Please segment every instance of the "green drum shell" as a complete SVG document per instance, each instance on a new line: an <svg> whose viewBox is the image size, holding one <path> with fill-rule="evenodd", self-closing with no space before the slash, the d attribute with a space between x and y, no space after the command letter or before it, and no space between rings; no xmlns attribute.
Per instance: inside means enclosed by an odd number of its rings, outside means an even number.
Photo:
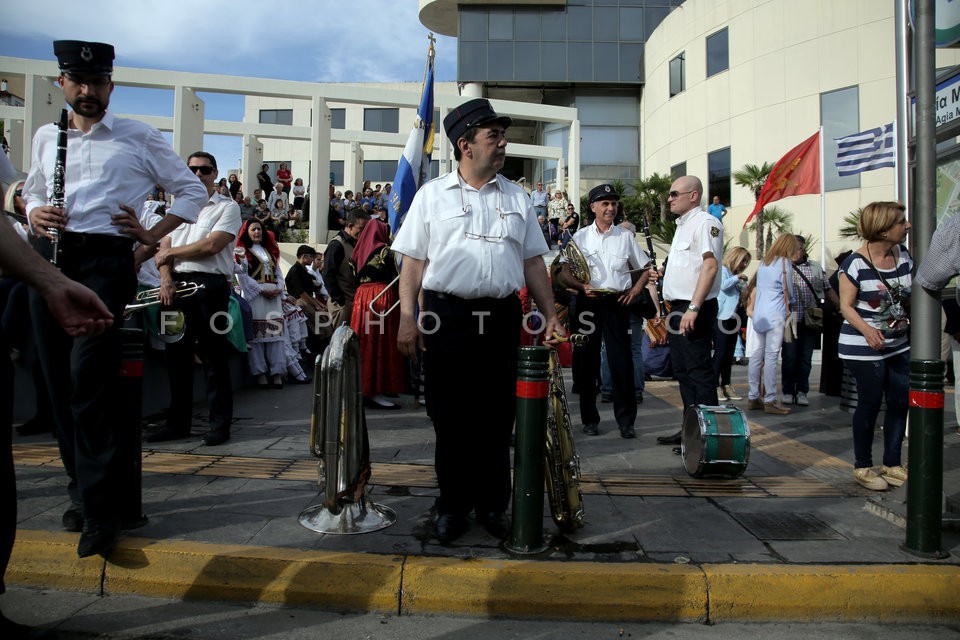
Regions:
<svg viewBox="0 0 960 640"><path fill-rule="evenodd" d="M689 407L685 414L682 431L681 456L685 470L693 477L711 477L736 478L743 474L749 461L750 447L750 434L749 425L744 412L734 405L715 406L698 405Z"/></svg>

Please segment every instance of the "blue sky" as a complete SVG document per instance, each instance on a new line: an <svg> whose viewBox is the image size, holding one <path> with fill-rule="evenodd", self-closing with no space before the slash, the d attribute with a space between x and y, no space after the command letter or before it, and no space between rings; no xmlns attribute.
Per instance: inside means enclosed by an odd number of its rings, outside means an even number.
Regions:
<svg viewBox="0 0 960 640"><path fill-rule="evenodd" d="M122 66L317 82L397 82L422 80L429 31L418 20L418 0L305 0L278 5L248 0L93 0L68 5L61 0L24 0L8 5L0 22L0 55L53 60L52 40L71 39L107 42L116 46L116 66ZM173 92L117 87L110 102L112 112L172 116ZM242 97L204 94L206 118L241 121L243 114ZM216 155L221 168L236 167L241 154L240 138L207 135L204 148ZM437 35L436 81L456 80L456 39Z"/></svg>

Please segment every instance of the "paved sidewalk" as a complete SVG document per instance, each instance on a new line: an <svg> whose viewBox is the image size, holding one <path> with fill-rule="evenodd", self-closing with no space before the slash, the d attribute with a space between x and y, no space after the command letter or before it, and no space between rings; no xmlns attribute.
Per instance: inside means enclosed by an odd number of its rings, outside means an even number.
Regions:
<svg viewBox="0 0 960 640"><path fill-rule="evenodd" d="M152 446L144 451L143 500L150 523L124 537L109 561L76 558L76 535L61 531L60 516L67 505L64 477L52 439L14 437L20 499L20 531L8 577L12 583L97 593L125 593L194 599L276 602L329 609L568 618L655 620L913 620L931 622L960 619L960 535L947 525L943 533L944 561L923 560L901 550L905 488L875 496L852 481L850 415L837 409L839 399L811 393L811 406L781 417L750 410L751 456L745 475L737 480L694 479L684 472L680 457L654 440L680 428L679 396L675 382L647 382L646 400L638 411L637 440L621 439L612 417L612 404L601 404L600 436L580 434L577 399L567 393L583 476L586 526L571 535L559 535L545 506L544 525L550 549L536 556L512 556L476 524L454 544L441 545L432 536L432 505L436 494L432 426L410 395L401 397L402 411L368 411L374 501L395 509L399 520L385 531L353 536L320 535L300 527L295 516L316 496L317 471L308 446L311 386L288 386L281 390L248 390L238 394L234 435L225 446L200 447L201 416L192 439ZM960 493L960 443L951 409L944 424L944 485L948 501ZM484 400L479 390L464 390L463 411ZM737 386L746 397L745 367L734 367Z"/></svg>

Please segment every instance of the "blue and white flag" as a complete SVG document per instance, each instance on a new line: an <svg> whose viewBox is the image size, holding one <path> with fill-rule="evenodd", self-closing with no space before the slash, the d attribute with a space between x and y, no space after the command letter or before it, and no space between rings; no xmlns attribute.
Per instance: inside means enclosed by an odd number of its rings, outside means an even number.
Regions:
<svg viewBox="0 0 960 640"><path fill-rule="evenodd" d="M412 201L415 194L429 173L434 143L435 126L434 119L434 49L431 43L428 53L427 70L420 104L414 125L399 161L388 206L391 233L395 234Z"/></svg>
<svg viewBox="0 0 960 640"><path fill-rule="evenodd" d="M893 122L882 127L840 138L835 139L838 145L836 165L840 176L848 176L885 167L896 167L896 149Z"/></svg>

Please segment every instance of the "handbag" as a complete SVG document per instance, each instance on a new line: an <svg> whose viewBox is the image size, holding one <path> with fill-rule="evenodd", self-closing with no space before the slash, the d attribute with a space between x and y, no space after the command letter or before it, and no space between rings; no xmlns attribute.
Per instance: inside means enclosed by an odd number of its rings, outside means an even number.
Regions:
<svg viewBox="0 0 960 640"><path fill-rule="evenodd" d="M806 308L803 314L803 322L805 327L811 331L822 332L823 328L823 307L825 300L819 296L809 279L798 269L796 265L793 265L793 269L807 285L813 294L818 306Z"/></svg>

